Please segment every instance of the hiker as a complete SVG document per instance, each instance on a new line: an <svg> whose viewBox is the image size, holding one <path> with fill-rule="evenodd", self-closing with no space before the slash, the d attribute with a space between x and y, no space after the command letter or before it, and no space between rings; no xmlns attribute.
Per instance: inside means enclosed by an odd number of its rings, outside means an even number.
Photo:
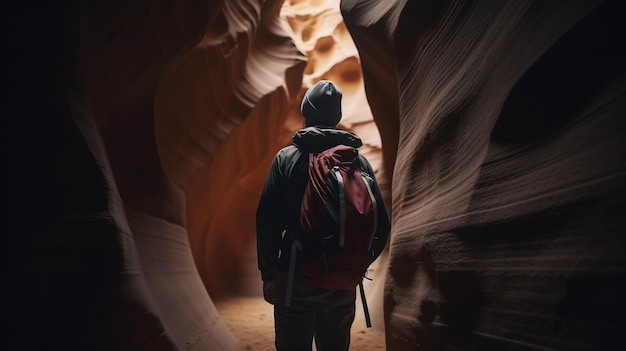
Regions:
<svg viewBox="0 0 626 351"><path fill-rule="evenodd" d="M362 145L361 139L354 133L336 128L342 117L342 91L331 81L321 80L307 90L301 104L301 111L307 127L297 131L293 138L293 144L278 151L273 160L257 210L256 221L258 263L262 278L264 299L274 306L275 332L275 345L277 350L311 350L313 337L318 350L348 350L350 342L350 331L355 315L356 289L347 290L322 288L306 279L300 271L301 262L294 255L301 256L301 251L295 251L294 234L300 230L300 211L304 192L308 182L309 153L321 151L340 144L356 149ZM377 184L375 191L379 199L377 206L377 228L371 242L371 262L380 255L385 246L390 229L389 218ZM374 177L373 168L363 156L358 155L364 172ZM290 267L293 271L289 282ZM350 222L344 225L350 228Z"/></svg>

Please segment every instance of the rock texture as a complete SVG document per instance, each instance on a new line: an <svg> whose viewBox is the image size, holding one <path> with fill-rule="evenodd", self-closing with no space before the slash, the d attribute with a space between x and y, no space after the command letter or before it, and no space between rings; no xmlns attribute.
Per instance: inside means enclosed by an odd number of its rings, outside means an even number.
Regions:
<svg viewBox="0 0 626 351"><path fill-rule="evenodd" d="M617 331L623 328L625 288L624 193L625 149L623 119L625 111L625 57L618 44L624 28L615 4L596 1L554 2L522 1L493 3L457 1L434 2L407 2L343 1L342 10L362 57L366 86L375 118L380 121L385 150L393 169L393 232L385 294L386 347L391 350L436 350L445 349L484 350L520 349L603 350L624 348L624 341ZM388 92L392 82L397 81L397 93Z"/></svg>
<svg viewBox="0 0 626 351"><path fill-rule="evenodd" d="M338 3L247 2L166 1L154 2L68 2L62 6L43 4L18 5L12 8L7 52L11 52L10 73L8 160L11 207L6 261L8 290L3 301L3 316L7 317L5 342L11 349L236 349L236 342L215 309L211 298L241 294L260 294L260 282L254 254L254 212L273 152L289 142L293 132L303 126L298 106L305 89L321 77L336 80L346 92L344 127L353 129L367 140L363 151L379 169L381 146L365 98L357 51L341 19Z"/></svg>
<svg viewBox="0 0 626 351"><path fill-rule="evenodd" d="M362 151L372 161L392 212L393 230L389 250L375 265L369 293L375 327L385 330L388 350L623 349L626 257L624 128L626 75L621 44L624 27L616 2L588 1L431 2L421 1L315 1L186 1L82 2L14 4L8 12L5 47L7 78L5 183L9 196L2 312L6 349L149 350L236 350L237 341L217 314L212 298L261 294L254 250L254 212L272 156L303 125L298 106L304 91L318 79L334 79L345 91L343 127L357 132L367 142Z"/></svg>

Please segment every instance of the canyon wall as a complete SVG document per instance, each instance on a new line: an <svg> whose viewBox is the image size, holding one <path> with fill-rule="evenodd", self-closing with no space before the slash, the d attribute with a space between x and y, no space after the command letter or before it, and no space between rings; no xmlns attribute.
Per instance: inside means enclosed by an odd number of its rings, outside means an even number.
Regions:
<svg viewBox="0 0 626 351"><path fill-rule="evenodd" d="M432 2L422 1L257 1L79 2L15 4L10 10L5 51L8 58L5 177L9 195L3 302L3 345L10 349L169 350L236 349L237 342L218 315L212 300L235 295L261 295L254 248L255 207L272 157L303 124L298 105L305 90L319 79L333 79L344 91L344 118L340 126L357 132L366 141L362 151L373 163L392 212L393 226L389 249L373 266L374 281L367 286L375 328L385 329L388 350L621 349L625 295L624 126L625 57L619 48L624 27L615 2L589 1Z"/></svg>
<svg viewBox="0 0 626 351"><path fill-rule="evenodd" d="M254 245L254 220L256 205L273 153L290 142L293 132L304 125L298 107L304 91L320 78L334 79L345 91L343 127L358 132L366 141L362 151L379 170L381 144L366 101L356 49L342 21L337 2L302 3L230 1L132 2L105 2L18 5L12 8L7 52L11 52L9 86L8 161L11 206L7 263L7 291L3 300L7 328L5 344L14 349L235 349L237 343L218 315L212 299L236 295L261 295ZM382 279L377 280L378 297L378 326L382 326Z"/></svg>
<svg viewBox="0 0 626 351"><path fill-rule="evenodd" d="M604 350L624 348L625 341L617 332L625 326L620 312L624 310L626 257L624 236L625 150L624 134L626 59L618 44L625 29L615 3L594 1L554 2L531 1L495 2L439 1L398 1L394 4L371 1L342 1L342 11L361 54L368 97L384 141L388 164L393 164L393 229L385 294L386 339L389 350L436 350L445 349L482 350L525 349ZM397 81L397 101L388 89Z"/></svg>

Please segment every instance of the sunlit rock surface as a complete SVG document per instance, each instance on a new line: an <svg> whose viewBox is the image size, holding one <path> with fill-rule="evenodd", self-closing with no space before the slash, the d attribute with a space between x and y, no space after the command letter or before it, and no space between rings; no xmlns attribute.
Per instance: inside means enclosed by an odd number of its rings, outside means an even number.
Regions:
<svg viewBox="0 0 626 351"><path fill-rule="evenodd" d="M211 300L225 296L261 294L254 247L256 204L272 157L302 125L298 102L307 88L319 79L334 79L344 91L344 118L341 126L359 133L365 142L362 152L372 161L392 212L393 228L390 248L373 267L374 280L366 285L375 328L385 328L388 350L484 349L622 349L625 267L624 160L624 55L620 49L624 25L614 4L599 1L471 3L463 1L342 1L313 1L239 1L75 2L62 6L39 2L11 7L6 40L8 102L5 175L9 196L3 305L4 344L8 349L147 350L231 350L237 343L220 318Z"/></svg>

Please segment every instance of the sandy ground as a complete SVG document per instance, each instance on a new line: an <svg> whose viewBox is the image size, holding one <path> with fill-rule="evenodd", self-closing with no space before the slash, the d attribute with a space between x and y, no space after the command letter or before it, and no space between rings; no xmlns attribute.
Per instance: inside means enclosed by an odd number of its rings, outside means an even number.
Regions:
<svg viewBox="0 0 626 351"><path fill-rule="evenodd" d="M266 351L274 350L273 306L267 303L260 297L235 297L237 298L221 299L214 302L216 307L225 323L230 329L238 341L238 350ZM351 332L351 350L385 350L384 332L375 328L367 328L362 314L357 314ZM357 303L357 308L361 307Z"/></svg>

